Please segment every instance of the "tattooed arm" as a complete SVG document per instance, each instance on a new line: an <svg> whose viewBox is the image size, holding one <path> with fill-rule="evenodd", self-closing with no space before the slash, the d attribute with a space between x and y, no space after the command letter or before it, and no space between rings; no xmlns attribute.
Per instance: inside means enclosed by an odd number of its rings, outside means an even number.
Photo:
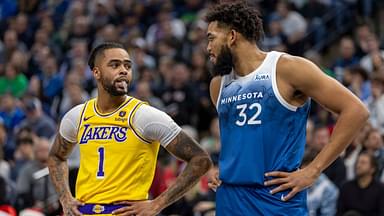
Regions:
<svg viewBox="0 0 384 216"><path fill-rule="evenodd" d="M208 153L201 148L198 143L186 134L186 133L182 131L166 146L166 150L178 158L188 163L186 167L181 174L177 177L176 182L172 185L164 192L155 199L141 202L121 202L129 205L128 207L122 208L114 212L114 214L125 215L156 215L163 209L179 199L198 182L200 177L204 175L210 168L212 164Z"/></svg>
<svg viewBox="0 0 384 216"><path fill-rule="evenodd" d="M209 170L212 165L210 158L207 152L202 149L197 142L187 135L185 132L181 131L177 137L166 147L167 151L168 151L178 158L184 161L189 162L186 167L176 180L176 182L157 198L156 198L161 206L165 207L171 204L180 198L199 181L199 178L205 174Z"/></svg>
<svg viewBox="0 0 384 216"><path fill-rule="evenodd" d="M72 151L76 143L72 143L66 140L59 134L57 134L53 145L50 151L48 161L48 166L51 178L55 188L59 196L60 201L63 207L64 215L81 215L77 208L81 203L73 198L70 191L68 183L68 166L67 161L68 157Z"/></svg>

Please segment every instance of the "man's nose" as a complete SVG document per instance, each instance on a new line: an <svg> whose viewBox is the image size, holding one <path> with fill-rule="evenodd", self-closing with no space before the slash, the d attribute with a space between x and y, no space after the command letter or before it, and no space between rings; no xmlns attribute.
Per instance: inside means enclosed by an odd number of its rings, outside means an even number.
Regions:
<svg viewBox="0 0 384 216"><path fill-rule="evenodd" d="M127 75L128 74L128 70L124 67L122 67L119 72L119 75Z"/></svg>

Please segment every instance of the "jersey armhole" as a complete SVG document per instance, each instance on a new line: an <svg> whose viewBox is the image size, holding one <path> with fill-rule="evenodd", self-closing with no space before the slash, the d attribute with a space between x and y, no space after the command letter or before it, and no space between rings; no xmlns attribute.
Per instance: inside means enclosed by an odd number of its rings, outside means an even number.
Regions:
<svg viewBox="0 0 384 216"><path fill-rule="evenodd" d="M277 65L282 55L283 57L284 53L276 52L275 52L276 54L274 55L277 55L275 61L273 65L271 74L272 84L272 88L277 100L279 101L282 106L291 111L296 112L298 107L291 104L286 101L280 93L280 92L277 85Z"/></svg>
<svg viewBox="0 0 384 216"><path fill-rule="evenodd" d="M218 112L219 108L219 103L222 91L222 89L224 85L224 80L225 76L222 76L221 79L220 87L216 102L216 109Z"/></svg>
<svg viewBox="0 0 384 216"><path fill-rule="evenodd" d="M88 103L90 101L88 101L86 102L85 102L81 112L81 115L79 117L77 127L77 138L79 135L80 127L82 123L83 118L86 108L87 110Z"/></svg>
<svg viewBox="0 0 384 216"><path fill-rule="evenodd" d="M139 100L130 113L128 119L129 126L134 133L136 137L143 141L144 142L150 144L153 142L145 138L144 137L139 131L134 128L133 123L133 117L135 114L137 110L141 105L146 104L145 102L140 102Z"/></svg>

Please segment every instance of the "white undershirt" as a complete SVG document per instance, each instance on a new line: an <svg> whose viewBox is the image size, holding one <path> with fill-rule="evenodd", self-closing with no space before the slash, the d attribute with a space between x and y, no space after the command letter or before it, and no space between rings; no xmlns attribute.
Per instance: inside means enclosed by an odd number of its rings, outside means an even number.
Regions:
<svg viewBox="0 0 384 216"><path fill-rule="evenodd" d="M159 141L162 146L165 147L178 135L181 130L181 128L174 122L172 118L165 113L155 108L145 104L139 106L134 116L133 115L132 123L134 127L145 139L153 141ZM62 137L68 141L73 143L77 142L78 123L84 104L81 104L74 107L65 114L60 124L59 132Z"/></svg>

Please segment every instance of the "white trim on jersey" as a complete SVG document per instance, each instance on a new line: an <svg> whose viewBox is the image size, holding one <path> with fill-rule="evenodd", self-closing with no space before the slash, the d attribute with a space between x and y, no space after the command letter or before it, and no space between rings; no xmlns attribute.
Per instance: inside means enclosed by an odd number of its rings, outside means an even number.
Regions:
<svg viewBox="0 0 384 216"><path fill-rule="evenodd" d="M277 69L276 71L278 61L281 56L283 53L272 51L273 57L274 57L273 60L272 65L271 63L272 69L271 73L272 85L273 91L277 99L280 103L280 104L286 108L291 111L296 112L296 111L298 107L291 104L286 101L281 95L278 89L276 75Z"/></svg>

